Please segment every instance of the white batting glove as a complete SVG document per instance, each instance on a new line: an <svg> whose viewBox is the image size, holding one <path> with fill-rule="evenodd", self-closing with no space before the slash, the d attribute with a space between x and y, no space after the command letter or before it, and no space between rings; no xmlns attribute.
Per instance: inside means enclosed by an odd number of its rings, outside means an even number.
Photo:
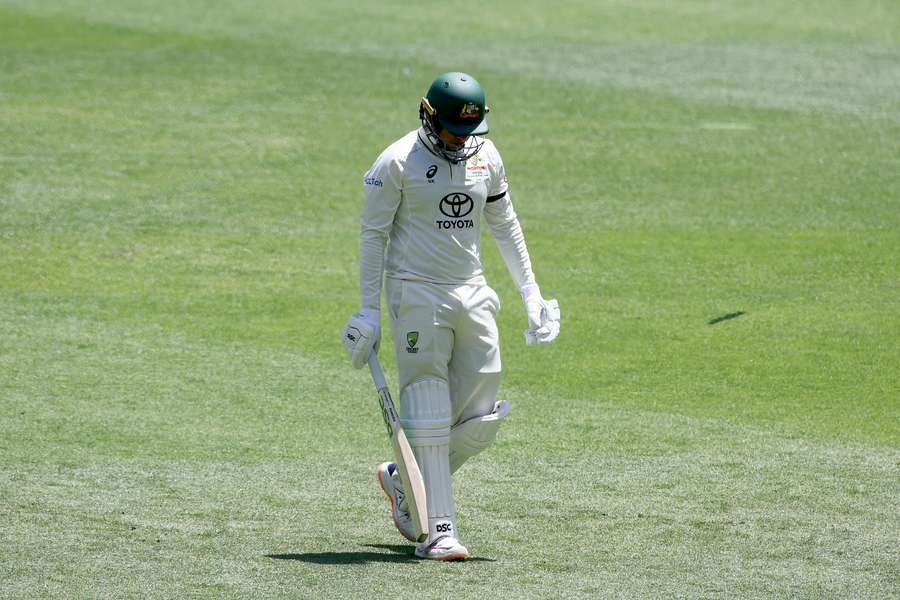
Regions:
<svg viewBox="0 0 900 600"><path fill-rule="evenodd" d="M369 357L373 351L377 353L380 341L380 311L363 310L351 316L344 327L343 331L342 340L350 355L350 359L353 367L358 369L367 364Z"/></svg>
<svg viewBox="0 0 900 600"><path fill-rule="evenodd" d="M550 343L558 336L560 329L560 309L556 299L546 300L542 298L538 284L529 284L521 287L521 294L525 305L528 318L528 328L525 332L525 340L527 345L544 344Z"/></svg>

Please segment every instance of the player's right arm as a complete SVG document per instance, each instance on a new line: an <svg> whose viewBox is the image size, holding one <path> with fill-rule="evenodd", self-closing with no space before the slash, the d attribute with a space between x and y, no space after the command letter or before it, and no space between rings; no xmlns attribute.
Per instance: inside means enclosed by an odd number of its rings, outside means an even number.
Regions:
<svg viewBox="0 0 900 600"><path fill-rule="evenodd" d="M401 180L402 172L399 162L386 151L376 161L363 177L365 199L360 221L360 310L351 316L344 328L343 341L349 352L353 366L359 368L366 364L372 351L377 351L380 338L380 305L385 251L395 216L401 200Z"/></svg>
<svg viewBox="0 0 900 600"><path fill-rule="evenodd" d="M360 220L361 229L360 238L360 307L364 310L380 311L380 305L385 249L401 199L401 184L402 170L399 162L386 151L376 161L364 176L365 201Z"/></svg>

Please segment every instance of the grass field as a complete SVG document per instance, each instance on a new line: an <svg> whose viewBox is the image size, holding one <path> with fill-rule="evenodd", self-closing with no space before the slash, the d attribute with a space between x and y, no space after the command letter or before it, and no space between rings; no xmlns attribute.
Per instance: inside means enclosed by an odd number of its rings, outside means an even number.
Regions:
<svg viewBox="0 0 900 600"><path fill-rule="evenodd" d="M0 0L0 597L179 597L436 598L899 598L900 582L900 8L893 0L512 2L407 5L402 2L190 2ZM563 307L563 333L552 347L523 346L524 311L492 241L484 242L489 279L500 294L505 397L514 409L495 446L459 472L455 481L460 529L475 559L462 565L419 562L393 528L373 470L390 452L367 374L350 369L337 335L357 302L357 242L362 174L384 146L416 126L416 103L434 76L446 70L468 70L487 88L493 139L502 153L541 287ZM391 380L394 357L382 352Z"/></svg>

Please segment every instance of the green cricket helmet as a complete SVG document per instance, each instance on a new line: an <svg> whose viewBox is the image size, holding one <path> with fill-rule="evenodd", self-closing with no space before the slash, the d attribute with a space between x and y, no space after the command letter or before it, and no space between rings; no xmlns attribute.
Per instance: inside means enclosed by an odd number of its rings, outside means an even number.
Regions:
<svg viewBox="0 0 900 600"><path fill-rule="evenodd" d="M442 156L455 163L465 160L477 153L484 143L475 137L487 134L489 130L486 115L490 110L485 103L485 95L481 85L472 77L462 72L450 72L438 76L431 85L426 95L420 101L420 118L425 131L435 148ZM457 136L471 136L464 145L457 147L441 138L439 134L444 129Z"/></svg>

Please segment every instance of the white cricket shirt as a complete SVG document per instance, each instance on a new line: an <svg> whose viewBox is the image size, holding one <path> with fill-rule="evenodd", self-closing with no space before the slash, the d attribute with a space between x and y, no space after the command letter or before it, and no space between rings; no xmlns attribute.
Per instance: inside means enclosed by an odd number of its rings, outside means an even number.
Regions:
<svg viewBox="0 0 900 600"><path fill-rule="evenodd" d="M480 254L482 218L487 221L497 241L504 259L518 287L535 281L520 225L512 206L502 160L493 143L487 138L477 154L466 161L454 164L435 153L423 130L419 128L409 133L389 146L364 175L365 204L361 214L360 273L361 308L379 310L382 270L387 277L443 284L485 284ZM387 257L384 261L384 247L389 240Z"/></svg>

